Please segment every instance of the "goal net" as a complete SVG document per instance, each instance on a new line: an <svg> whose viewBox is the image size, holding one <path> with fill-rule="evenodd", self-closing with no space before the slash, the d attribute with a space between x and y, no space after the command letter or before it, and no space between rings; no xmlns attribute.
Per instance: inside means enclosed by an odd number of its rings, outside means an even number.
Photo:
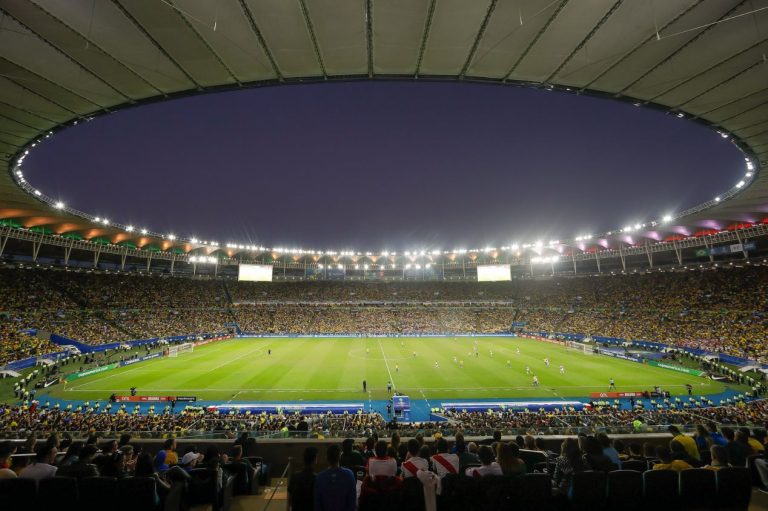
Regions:
<svg viewBox="0 0 768 511"><path fill-rule="evenodd" d="M190 343L185 343L177 345L173 345L168 348L168 357L178 357L178 355L182 353L193 352L194 344Z"/></svg>
<svg viewBox="0 0 768 511"><path fill-rule="evenodd" d="M586 355L592 355L593 351L592 346L587 344L574 341L566 341L566 349L579 351Z"/></svg>

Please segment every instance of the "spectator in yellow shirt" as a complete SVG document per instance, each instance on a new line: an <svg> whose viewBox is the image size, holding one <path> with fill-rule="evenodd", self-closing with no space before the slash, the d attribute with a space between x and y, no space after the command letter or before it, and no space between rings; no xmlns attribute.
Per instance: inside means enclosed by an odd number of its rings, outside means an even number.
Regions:
<svg viewBox="0 0 768 511"><path fill-rule="evenodd" d="M671 450L666 446L659 446L655 448L656 455L661 461L661 463L657 463L653 465L653 470L669 470L680 471L693 468L691 465L684 461L680 460L673 460L671 456Z"/></svg>
<svg viewBox="0 0 768 511"><path fill-rule="evenodd" d="M678 442L683 446L690 457L696 460L701 460L700 456L696 442L693 438L683 434L681 432L675 425L669 425L668 430L672 435L674 440Z"/></svg>

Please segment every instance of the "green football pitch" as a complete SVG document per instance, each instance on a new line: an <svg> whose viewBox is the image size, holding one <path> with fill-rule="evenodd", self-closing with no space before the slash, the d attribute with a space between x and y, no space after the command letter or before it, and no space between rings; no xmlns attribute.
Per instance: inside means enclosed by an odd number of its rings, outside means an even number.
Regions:
<svg viewBox="0 0 768 511"><path fill-rule="evenodd" d="M685 384L693 384L695 396L722 392L726 387L721 383L664 369L599 355L589 355L554 344L524 338L492 337L420 338L241 338L196 347L193 352L149 361L92 375L58 386L50 393L53 397L81 400L105 399L112 393L126 395L134 385L140 395L192 395L201 400L227 402L351 400L387 399L387 382L391 381L395 390L415 398L433 399L526 398L587 397L590 392L607 391L610 379L614 378L618 391L651 390L656 384L675 394L686 394ZM533 373L540 379L539 387L532 386ZM362 391L363 380L367 381L368 393ZM548 357L551 364L547 368L543 360ZM531 368L531 375L526 375L526 367ZM478 355L474 355L475 342Z"/></svg>

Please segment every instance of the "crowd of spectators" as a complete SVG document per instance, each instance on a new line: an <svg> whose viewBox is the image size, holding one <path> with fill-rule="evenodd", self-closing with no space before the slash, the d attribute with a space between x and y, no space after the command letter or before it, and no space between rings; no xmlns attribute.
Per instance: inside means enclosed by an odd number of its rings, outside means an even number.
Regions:
<svg viewBox="0 0 768 511"><path fill-rule="evenodd" d="M336 437L342 435L368 436L395 428L405 435L454 435L461 432L474 435L487 435L496 430L506 435L528 434L535 435L592 433L602 431L629 433L644 433L656 431L671 424L688 426L698 423L707 423L755 428L768 428L768 401L761 400L722 406L692 409L648 408L623 409L615 406L598 406L584 410L470 412L458 410L442 410L438 414L441 419L428 422L400 424L396 421L387 421L378 413L298 415L294 413L255 414L245 413L220 414L217 410L189 407L175 414L169 404L156 412L139 413L138 408L127 404L87 402L79 406L68 405L64 407L34 402L30 405L0 404L0 436L14 437L64 432L74 434L97 432L108 435L128 430L149 437L168 435L193 435L205 433L219 433L225 436L232 436L241 431L256 432L269 436Z"/></svg>
<svg viewBox="0 0 768 511"><path fill-rule="evenodd" d="M0 316L6 319L2 340L11 339L12 330L38 329L93 344L134 339L226 331L235 322L244 331L258 333L325 333L401 334L430 333L499 333L515 328L552 333L575 333L660 342L768 361L768 290L768 269L760 266L708 270L655 272L595 277L559 277L489 283L445 282L312 282L268 283L44 270L0 270ZM32 346L23 354L38 354L48 345ZM2 347L3 354L19 349Z"/></svg>

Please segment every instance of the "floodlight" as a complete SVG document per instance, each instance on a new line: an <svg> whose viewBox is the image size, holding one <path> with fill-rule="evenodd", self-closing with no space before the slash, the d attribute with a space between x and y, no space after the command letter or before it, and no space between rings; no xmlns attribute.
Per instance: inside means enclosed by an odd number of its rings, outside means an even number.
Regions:
<svg viewBox="0 0 768 511"><path fill-rule="evenodd" d="M126 231L129 232L133 232L134 230L134 226L130 225L129 224L126 228Z"/></svg>
<svg viewBox="0 0 768 511"><path fill-rule="evenodd" d="M35 190L34 193L37 196L41 196L41 192L39 190Z"/></svg>
<svg viewBox="0 0 768 511"><path fill-rule="evenodd" d="M640 224L635 224L634 227L635 230L639 230L642 227L644 227Z"/></svg>
<svg viewBox="0 0 768 511"><path fill-rule="evenodd" d="M662 221L666 223L672 221L673 218L672 215L668 214L663 216Z"/></svg>
<svg viewBox="0 0 768 511"><path fill-rule="evenodd" d="M174 234L170 234L166 237L168 237L168 239L172 241L176 239L176 236Z"/></svg>
<svg viewBox="0 0 768 511"><path fill-rule="evenodd" d="M146 230L148 229L141 229L141 231L140 231L142 235L146 235L148 231Z"/></svg>
<svg viewBox="0 0 768 511"><path fill-rule="evenodd" d="M741 181L739 181L736 185L737 188L741 188L742 187L745 185L745 181L743 180Z"/></svg>
<svg viewBox="0 0 768 511"><path fill-rule="evenodd" d="M54 207L57 209L62 209L66 206L65 205L63 202L59 201L55 203Z"/></svg>

